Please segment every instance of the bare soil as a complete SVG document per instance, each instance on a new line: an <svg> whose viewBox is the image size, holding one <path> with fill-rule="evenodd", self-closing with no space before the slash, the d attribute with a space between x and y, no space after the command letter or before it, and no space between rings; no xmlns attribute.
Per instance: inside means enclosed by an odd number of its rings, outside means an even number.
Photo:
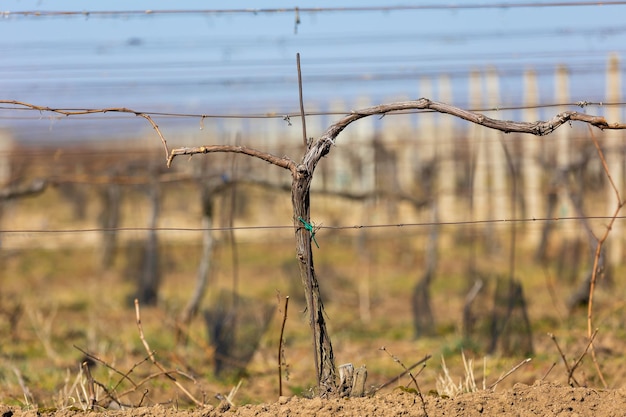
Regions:
<svg viewBox="0 0 626 417"><path fill-rule="evenodd" d="M110 417L143 416L167 417L202 416L331 416L428 416L432 417L445 416L449 417L460 416L568 416L623 416L626 409L626 393L625 389L607 390L600 390L585 388L575 388L549 383L537 383L533 385L517 384L511 389L499 392L484 390L460 395L454 398L445 398L434 396L426 396L424 405L416 394L400 390L367 398L331 399L292 397L281 397L278 402L270 404L246 405L231 409L224 404L217 407L210 406L188 410L179 410L171 406L144 407L126 410L88 412L90 416L105 415ZM25 411L15 407L0 406L0 414L4 417L16 417L40 415L59 417L75 416L88 413L73 409L56 410L52 409L30 410Z"/></svg>

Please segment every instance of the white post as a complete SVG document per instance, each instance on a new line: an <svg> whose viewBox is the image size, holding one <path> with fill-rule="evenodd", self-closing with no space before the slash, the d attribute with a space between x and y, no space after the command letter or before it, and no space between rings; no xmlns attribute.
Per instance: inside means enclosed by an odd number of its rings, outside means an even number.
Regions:
<svg viewBox="0 0 626 417"><path fill-rule="evenodd" d="M11 175L11 165L10 160L11 156L10 153L13 147L13 140L12 136L9 131L4 129L0 129L0 186L7 184L10 179Z"/></svg>
<svg viewBox="0 0 626 417"><path fill-rule="evenodd" d="M556 130L553 134L553 140L555 152L556 166L558 170L566 170L571 162L572 145L571 141L572 137L571 132L571 127L566 125ZM555 78L555 99L556 103L569 103L570 99L569 88L569 70L564 66L559 66L556 71ZM576 211L572 204L565 187L559 187L558 198L559 203L557 216L562 217L567 217L576 216ZM559 223L559 230L563 237L567 239L574 237L579 228L575 221L565 221ZM568 110L568 106L560 106L554 110L558 113Z"/></svg>
<svg viewBox="0 0 626 417"><path fill-rule="evenodd" d="M522 145L523 159L521 165L524 181L525 210L527 218L542 218L545 216L544 191L542 188L542 169L538 159L541 158L542 141L541 137L523 137ZM539 104L539 92L536 73L534 70L527 70L524 75L524 101L523 120L529 122L540 120L539 110L535 107ZM527 241L530 246L535 247L539 244L541 237L540 228L540 224L534 222L528 224L526 233Z"/></svg>
<svg viewBox="0 0 626 417"><path fill-rule="evenodd" d="M454 123L454 118L448 115L438 114L437 144L437 153L439 160L437 177L438 181L439 205L441 221L452 221L457 220L459 209L456 204L456 182L454 154L454 146L456 141ZM439 96L439 101L446 103L453 103L450 77L444 74L440 76L438 80Z"/></svg>
<svg viewBox="0 0 626 417"><path fill-rule="evenodd" d="M490 169L490 179L489 186L490 199L492 206L492 214L495 219L504 219L510 217L511 213L510 208L511 187L508 186L507 181L509 171L505 153L503 147L503 142L505 141L503 133L492 129L486 129L486 137L487 151ZM488 69L486 78L487 100L489 108L496 108L501 107L498 75L494 69ZM502 113L498 112L497 117L501 119L506 119Z"/></svg>
<svg viewBox="0 0 626 417"><path fill-rule="evenodd" d="M469 147L472 164L471 168L473 173L472 190L472 200L473 204L470 208L470 212L473 216L473 220L483 220L491 218L491 213L489 201L489 165L486 134L486 129L482 126L471 124L468 128ZM482 83L481 74L476 71L471 71L469 78L469 95L468 102L470 109L475 110L480 109L483 105Z"/></svg>

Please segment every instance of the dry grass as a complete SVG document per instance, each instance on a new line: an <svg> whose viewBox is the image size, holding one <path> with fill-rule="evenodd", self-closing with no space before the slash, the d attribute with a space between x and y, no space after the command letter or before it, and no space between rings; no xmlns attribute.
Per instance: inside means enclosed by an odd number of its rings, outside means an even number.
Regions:
<svg viewBox="0 0 626 417"><path fill-rule="evenodd" d="M462 393L475 392L479 389L486 389L486 378L485 371L487 358L483 357L483 370L482 387L477 386L473 368L473 360L466 358L464 351L462 351L461 354L464 367L464 376L459 378L459 382L456 383L445 363L445 358L441 356L441 366L443 374L439 375L437 378L436 386L437 392L440 396L444 396L452 398Z"/></svg>
<svg viewBox="0 0 626 417"><path fill-rule="evenodd" d="M0 336L4 341L0 358L0 390L3 402L24 406L83 407L89 404L81 362L84 356L74 345L96 356L123 373L132 370L134 381L146 380L138 389L111 369L99 364L93 369L93 377L110 390L113 386L128 404L170 402L183 406L190 405L165 376L151 377L157 370L149 363L137 331L132 301L134 276L127 250L121 247L111 271L100 271L96 236L79 242L82 235L63 236L63 242L74 239L72 244L53 244L58 235L22 235L12 236L1 253ZM442 358L440 367L433 359L418 377L420 389L450 396L484 387L525 358L494 355L484 362L479 375L474 375L472 357L484 357L485 335L465 341L461 330L463 300L474 280L468 273L470 262L486 277L486 291L492 291L495 277L507 273L506 245L491 255L481 245L473 252L472 229L442 228L442 241L453 243L442 248L439 267L432 288L432 308L436 320L435 335L414 339L410 303L411 290L421 275L427 229L403 228L390 231L360 230L320 231L317 236L321 249L315 249L315 263L324 295L337 363L351 362L356 366L367 365L370 386L378 386L400 373L378 349L385 345L406 363L412 363L428 354ZM161 233L163 277L158 306L141 308L145 336L160 362L189 376L180 379L196 397L215 404L237 386L237 403L275 400L278 392L276 353L282 316L276 314L245 374L218 378L212 373L213 352L203 320L197 317L185 331L187 344L176 343L176 319L191 293L200 251L200 234ZM285 333L285 359L290 379L283 384L286 393L306 394L315 383L309 333L293 250L292 231L238 233L237 283L227 234L219 234L209 292L203 306L211 306L224 288L270 303L276 303L277 291L292 298ZM503 388L518 382L531 383L543 377L559 357L546 333L555 333L566 354L576 357L586 345L586 314L582 310L566 315L566 297L578 283L557 276L555 263L542 268L532 261L532 251L520 244L516 275L523 283L534 333L535 359L498 385ZM620 284L608 290L601 286L595 299L600 361L612 386L619 386L626 372L617 353L625 335L620 318L626 311L624 290ZM36 204L34 199L12 209L17 214L13 228L44 225L82 227L83 223L70 223L66 206L53 191ZM167 225L192 224L197 212L185 213L188 204L168 202ZM583 362L579 376L592 386L597 383L591 365ZM558 365L546 378L563 383L568 375ZM481 300L484 314L488 315L492 301L487 293ZM122 244L143 235L137 231L122 234ZM140 207L125 222L141 221L144 209ZM506 236L509 226L495 226L495 236ZM17 304L23 307L14 325L10 319ZM41 201L48 207L59 207L45 216L41 214ZM552 299L548 286L554 286L563 299ZM94 219L99 209L89 206L88 215ZM409 385L406 379L397 384Z"/></svg>

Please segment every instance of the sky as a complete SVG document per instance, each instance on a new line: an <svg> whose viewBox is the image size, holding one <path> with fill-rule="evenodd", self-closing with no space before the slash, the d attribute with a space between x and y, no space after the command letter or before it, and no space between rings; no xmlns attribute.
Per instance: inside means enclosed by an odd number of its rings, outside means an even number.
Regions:
<svg viewBox="0 0 626 417"><path fill-rule="evenodd" d="M445 73L453 79L453 103L466 108L469 102L467 81L470 71L494 68L500 76L500 105L520 105L523 97L523 71L532 68L539 74L542 102L554 102L554 71L560 64L569 68L572 101L604 101L606 87L604 74L610 52L623 56L626 43L626 5L542 7L537 4L558 2L518 0L512 7L502 7L513 2L496 0L444 2L415 0L404 5L451 5L441 9L298 12L298 25L293 7L344 7L391 6L395 3L370 0L355 2L317 1L297 4L292 1L244 1L227 3L214 1L123 1L91 2L68 0L2 0L0 12L0 100L16 100L56 108L89 108L126 107L142 111L205 114L231 114L298 111L296 54L300 52L305 103L311 108L326 109L341 101L347 109L360 97L367 96L372 103L421 97L420 80L432 80L432 98L437 99L437 78ZM38 115L1 110L0 126L17 130L19 138L39 134L43 124L37 122ZM44 16L25 16L18 11L70 11L77 12L158 10L196 10L192 13L91 14ZM197 10L225 9L290 9L284 12L259 12L202 13ZM470 5L495 6L472 9ZM532 2L533 7L518 7Z"/></svg>

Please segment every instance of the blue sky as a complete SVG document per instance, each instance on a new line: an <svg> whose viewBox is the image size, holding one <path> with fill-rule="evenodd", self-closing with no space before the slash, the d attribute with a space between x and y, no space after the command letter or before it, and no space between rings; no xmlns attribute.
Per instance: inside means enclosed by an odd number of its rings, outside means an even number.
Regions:
<svg viewBox="0 0 626 417"><path fill-rule="evenodd" d="M145 111L165 111L203 113L294 111L298 109L295 56L301 53L305 100L318 108L326 108L336 99L349 103L364 95L376 102L421 96L418 86L419 78L450 74L453 80L455 103L467 106L467 74L472 70L496 69L501 75L502 105L520 104L523 70L535 67L540 75L543 102L553 102L552 74L557 65L567 65L571 70L572 100L601 101L605 95L604 72L609 51L623 54L626 43L626 6L550 7L381 11L300 13L300 23L296 29L294 12L270 13L195 14L28 17L5 13L0 20L0 99L19 100L50 107L128 107ZM292 1L218 2L180 1L122 1L90 2L66 0L3 0L0 10L6 12L46 10L69 11L175 9L261 8L388 6L392 3L368 0L341 3L325 1L296 4ZM16 123L4 112L0 114L0 126ZM456 4L503 4L507 1L457 2ZM444 4L436 2L408 2L415 5Z"/></svg>

